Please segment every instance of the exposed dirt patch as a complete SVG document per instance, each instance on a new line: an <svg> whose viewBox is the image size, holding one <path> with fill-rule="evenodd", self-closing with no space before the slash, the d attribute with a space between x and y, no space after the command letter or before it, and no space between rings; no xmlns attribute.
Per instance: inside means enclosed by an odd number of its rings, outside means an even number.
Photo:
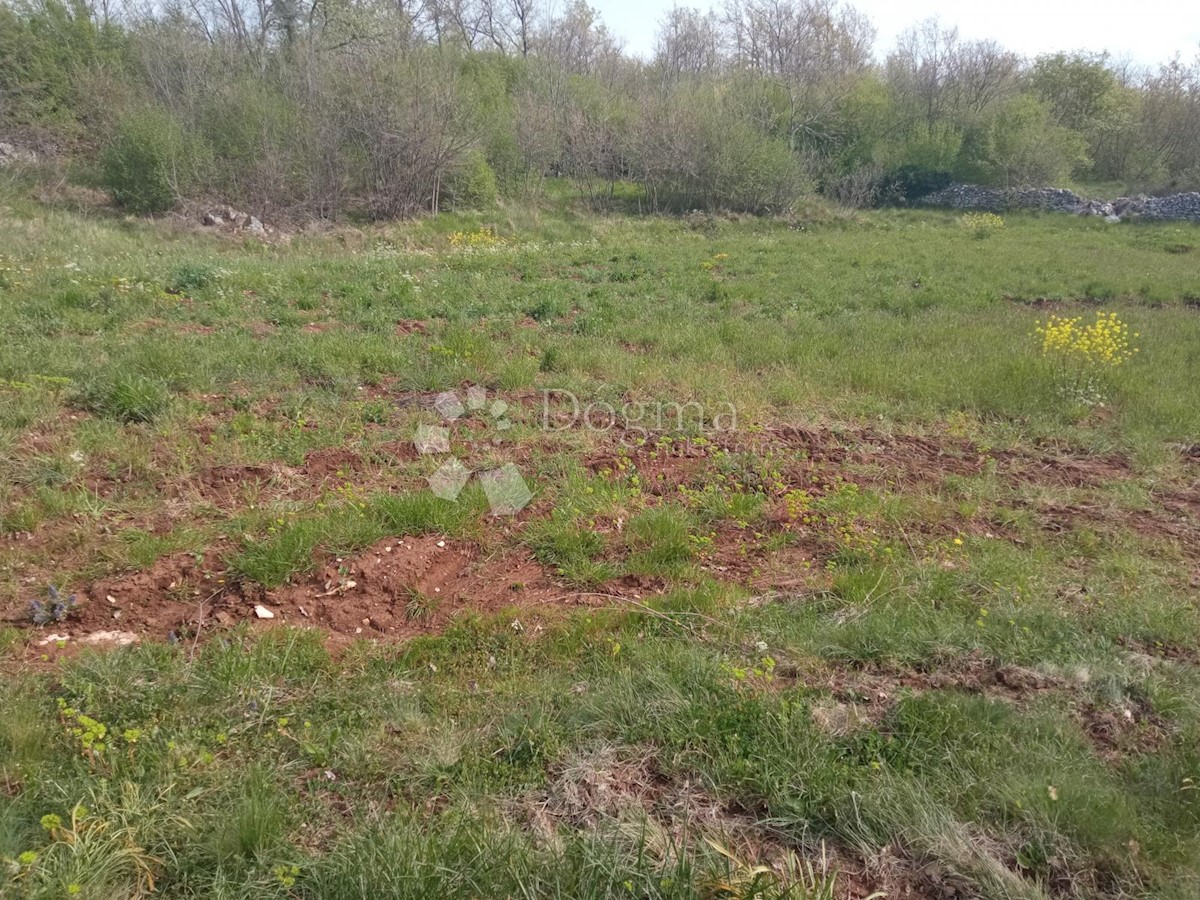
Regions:
<svg viewBox="0 0 1200 900"><path fill-rule="evenodd" d="M1039 310L1055 311L1069 309L1092 308L1102 303L1101 299L1089 297L1059 298L1039 296L1035 297L1026 297L1014 295L1006 295L1002 298L1008 302L1030 307Z"/></svg>
<svg viewBox="0 0 1200 900"><path fill-rule="evenodd" d="M1063 451L1003 451L995 452L999 473L1016 481L1056 486L1081 488L1097 486L1131 477L1132 473L1128 459L1118 454L1111 454L1100 456L1085 456Z"/></svg>
<svg viewBox="0 0 1200 900"><path fill-rule="evenodd" d="M315 575L271 591L239 583L201 556L181 552L163 557L145 570L104 577L77 591L79 605L63 622L30 631L29 652L58 655L75 653L85 636L101 631L120 630L141 638L175 641L199 640L210 629L247 621L259 627L287 624L322 628L336 641L357 637L400 639L439 631L463 613L491 614L509 607L528 611L528 621L514 626L524 630L557 607L595 604L595 595L572 593L553 580L542 566L521 550L485 558L474 545L431 536L385 539L356 557L332 561ZM227 548L215 547L210 558L219 559ZM40 644L52 632L64 640Z"/></svg>
<svg viewBox="0 0 1200 900"><path fill-rule="evenodd" d="M639 470L674 472L688 461L698 469L714 452L768 454L786 451L787 474L809 486L813 475L835 470L848 480L898 488L913 483L941 483L948 475L979 476L992 472L1015 483L1025 482L1068 487L1093 487L1132 476L1129 460L1119 454L1091 455L1056 446L1018 450L985 449L968 440L942 434L931 436L891 434L865 429L833 429L781 425L754 432L717 433L702 446L678 442L665 451L651 445L630 447L629 435L618 434L612 439L626 444L626 454L634 460ZM609 451L599 453L588 462L593 471L612 464L620 455Z"/></svg>
<svg viewBox="0 0 1200 900"><path fill-rule="evenodd" d="M249 323L245 326L252 336L259 339L263 339L277 334L279 330L275 324L262 321L255 321Z"/></svg>
<svg viewBox="0 0 1200 900"><path fill-rule="evenodd" d="M178 553L162 557L145 570L104 577L76 591L78 605L64 621L44 628L31 630L27 654L71 655L86 646L108 647L130 642L123 639L99 640L95 635L107 633L139 639L149 637L160 640L181 640L193 635L204 622L213 601L228 590L222 572L213 570L203 557L187 553ZM41 643L52 632L66 639L49 644Z"/></svg>
<svg viewBox="0 0 1200 900"><path fill-rule="evenodd" d="M1064 687L1065 683L1054 676L1034 670L1011 665L1000 665L976 652L926 669L897 667L874 663L811 673L792 670L790 674L810 686L827 690L840 702L872 705L881 704L890 705L902 690L919 691L953 689L982 694L1015 702L1022 702L1038 694Z"/></svg>
<svg viewBox="0 0 1200 900"><path fill-rule="evenodd" d="M556 601L564 604L571 599L537 562L520 550L484 559L473 545L430 536L385 539L354 558L334 561L306 581L221 604L215 614L217 621L227 625L252 613L246 607L252 599L274 613L275 621L314 625L338 634L400 638L441 629L463 612L492 613L507 607L542 607Z"/></svg>
<svg viewBox="0 0 1200 900"><path fill-rule="evenodd" d="M1172 509L1167 512L1153 509L1113 509L1109 507L1079 503L1067 504L1048 502L1028 503L1043 528L1048 531L1060 533L1068 532L1080 525L1097 525L1116 530L1130 530L1150 540L1168 540L1176 543L1184 554L1191 558L1200 558L1200 518L1191 510L1195 501L1188 498L1164 498L1163 503Z"/></svg>
<svg viewBox="0 0 1200 900"><path fill-rule="evenodd" d="M285 469L260 463L259 465L214 465L202 470L196 480L198 489L205 499L223 506L230 506L243 497L260 491L282 476Z"/></svg>
<svg viewBox="0 0 1200 900"><path fill-rule="evenodd" d="M182 323L176 327L177 333L199 336L210 336L218 332L214 326L208 326L195 323Z"/></svg>
<svg viewBox="0 0 1200 900"><path fill-rule="evenodd" d="M680 486L694 486L701 482L700 475L705 472L709 464L709 455L706 449L688 442L675 445L669 449L659 449L643 447L617 454L606 449L586 459L586 467L595 474L611 475L629 471L637 474L643 491L657 497L669 497L678 495Z"/></svg>
<svg viewBox="0 0 1200 900"><path fill-rule="evenodd" d="M936 490L951 476L1000 478L1016 490L1028 485L1067 489L1091 489L1133 477L1128 459L1116 454L1093 456L1054 446L1017 450L985 450L966 439L945 435L927 436L887 434L870 430L785 426L752 431L719 433L704 442L635 440L633 433L611 432L604 445L585 460L594 474L618 478L636 475L643 494L653 501L679 500L711 488L737 492L766 490L766 520L747 527L722 522L711 536L713 547L700 553L702 567L718 575L765 590L807 585L836 548L837 529L849 529L849 540L867 545L880 539L869 522L829 522L787 505L798 495L815 500L847 483L892 493L916 486ZM1151 537L1169 537L1189 546L1200 545L1200 496L1162 492L1158 508L1121 514L1112 524ZM935 539L950 532L1019 539L994 520L964 520L956 522L938 521L908 526ZM1068 531L1076 522L1104 519L1105 510L1039 503L1035 511L1053 530Z"/></svg>
<svg viewBox="0 0 1200 900"><path fill-rule="evenodd" d="M405 319L397 322L395 328L395 334L401 337L413 334L426 334L428 331L428 326L424 321L413 319Z"/></svg>
<svg viewBox="0 0 1200 900"><path fill-rule="evenodd" d="M302 469L305 476L316 481L323 481L331 477L344 478L359 470L363 464L361 456L355 451L342 447L331 447L312 451L306 454Z"/></svg>
<svg viewBox="0 0 1200 900"><path fill-rule="evenodd" d="M803 495L802 506L850 483L894 492L908 485L936 486L949 476L992 476L1023 484L1085 489L1132 477L1128 461L1118 455L1088 456L1057 446L994 452L952 435L895 435L869 429L783 426L721 433L706 441L666 440L613 430L584 462L595 475L636 479L642 496L651 504L673 500L695 501L704 490L761 493L764 515L749 522L718 521L699 536L695 556L699 569L767 594L805 591L828 584L825 562L846 540L867 546L880 537L871 521L834 521L790 507L794 495ZM592 602L586 593L569 594L518 546L515 534L529 521L548 514L549 506L540 500L498 530L490 525L493 543L514 548L484 560L472 546L450 542L435 553L426 539L405 539L386 560L379 545L304 582L273 592L224 584L220 572L200 572L183 557L168 557L141 573L116 575L87 589L91 601L113 595L123 608L100 607L99 618L79 625L115 628L114 611L128 617L119 627L162 638L252 617L254 604L262 603L278 612L276 619L321 627L336 635L399 637L438 629L467 609L486 612L509 606ZM152 489L167 499L153 521L138 519L137 527L163 534L187 519L198 500L228 510L270 499L314 499L342 482L378 484L400 477L392 463L418 458L410 440L395 440L363 450L338 445L310 451L300 465L214 463L178 483L154 473L172 471L172 458L155 459L146 474L102 471L98 462L82 472L77 481L104 498L139 497ZM1150 537L1172 539L1200 559L1200 492L1176 487L1154 492L1152 508L1134 511L1041 502L1032 508L1049 529L1067 530L1079 522L1101 522ZM1003 695L1012 673L994 673L974 663L951 675L862 671L837 702L855 702L854 690L888 694L898 685L929 689L945 676L961 688ZM395 381L364 388L363 395L392 401L397 407L430 408L437 394L396 389ZM930 539L986 528L987 537L997 536L991 521L929 522ZM636 598L662 593L668 586L660 578L654 583L605 584L603 594ZM484 425L472 419L460 422L459 444L486 454ZM525 463L533 451L562 452L561 443L526 443L512 450ZM506 398L529 413L538 395L527 392ZM920 525L912 525L914 538L925 537ZM209 565L222 554L209 547ZM124 610L124 593L132 595L132 607Z"/></svg>
<svg viewBox="0 0 1200 900"><path fill-rule="evenodd" d="M833 842L799 843L764 823L770 810L737 808L710 795L700 785L671 776L660 770L654 748L601 746L580 751L550 769L547 788L516 801L511 814L546 840L554 841L562 828L582 830L620 823L646 843L648 852L711 841L726 860L711 871L698 871L698 880L713 887L752 879L755 868L766 866L786 880L786 873L810 863L817 873L834 873L838 900L861 900L881 890L889 897L910 900L965 900L973 895L968 884L935 862L920 862L899 848L887 846L869 858Z"/></svg>
<svg viewBox="0 0 1200 900"><path fill-rule="evenodd" d="M946 475L979 475L985 471L988 456L969 442L950 438L941 440L909 435L891 435L863 430L839 432L791 426L787 426L767 432L781 445L799 451L809 463L830 465L843 469L852 469L860 474L847 476L854 480L899 485L943 480Z"/></svg>
<svg viewBox="0 0 1200 900"><path fill-rule="evenodd" d="M819 531L811 531L798 535L794 544L775 549L768 548L758 535L763 533L722 523L713 534L711 547L700 552L700 567L721 580L735 581L761 591L788 591L810 590L827 584L829 577L823 563L829 556L829 547L821 539Z"/></svg>
<svg viewBox="0 0 1200 900"><path fill-rule="evenodd" d="M1169 642L1156 641L1152 642L1139 640L1131 638L1123 638L1118 641L1119 645L1132 652L1153 659L1167 660L1200 667L1200 648Z"/></svg>
<svg viewBox="0 0 1200 900"><path fill-rule="evenodd" d="M1077 708L1077 715L1081 725L1101 757L1111 761L1118 761L1128 755L1140 755L1153 752L1163 744L1169 735L1168 725L1164 719L1158 715L1143 701L1131 700L1117 708L1102 707L1090 702L1080 703Z"/></svg>

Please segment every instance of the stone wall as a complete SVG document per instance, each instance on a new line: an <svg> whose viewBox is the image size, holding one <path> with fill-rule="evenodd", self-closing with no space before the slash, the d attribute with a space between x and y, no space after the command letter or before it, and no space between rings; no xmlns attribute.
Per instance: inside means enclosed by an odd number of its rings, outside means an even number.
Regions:
<svg viewBox="0 0 1200 900"><path fill-rule="evenodd" d="M1137 218L1149 220L1200 221L1200 192L1184 193L1160 197L1129 197L1108 201L1087 199L1069 190L1053 188L1000 189L974 185L955 184L926 196L919 203L924 206L965 210L983 210L997 212L1020 210L1033 210L1102 216L1115 220Z"/></svg>

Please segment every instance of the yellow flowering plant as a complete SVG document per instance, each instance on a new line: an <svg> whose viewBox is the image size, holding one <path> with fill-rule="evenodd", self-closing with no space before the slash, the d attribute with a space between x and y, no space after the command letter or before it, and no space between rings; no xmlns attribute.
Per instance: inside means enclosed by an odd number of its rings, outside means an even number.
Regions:
<svg viewBox="0 0 1200 900"><path fill-rule="evenodd" d="M1093 322L1084 325L1083 316L1067 317L1054 315L1036 325L1035 334L1040 342L1042 356L1053 362L1063 391L1072 399L1092 406L1103 405L1105 398L1103 374L1119 368L1139 353L1132 341L1141 335L1131 331L1115 312L1098 311Z"/></svg>
<svg viewBox="0 0 1200 900"><path fill-rule="evenodd" d="M981 241L1004 230L1005 224L1003 218L995 213L986 212L969 213L962 216L960 220L961 227L975 238Z"/></svg>
<svg viewBox="0 0 1200 900"><path fill-rule="evenodd" d="M449 236L449 243L451 247L462 250L489 249L503 245L506 241L491 230L480 229L470 232L456 231Z"/></svg>

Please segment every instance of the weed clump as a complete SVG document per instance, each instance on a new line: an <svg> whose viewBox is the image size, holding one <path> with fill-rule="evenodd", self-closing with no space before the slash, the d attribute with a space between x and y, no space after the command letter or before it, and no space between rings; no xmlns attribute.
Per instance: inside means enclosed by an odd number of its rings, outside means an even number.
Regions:
<svg viewBox="0 0 1200 900"><path fill-rule="evenodd" d="M162 381L135 374L122 373L108 377L102 377L80 389L74 397L75 403L85 411L127 423L140 423L152 421L166 409L170 401L170 391Z"/></svg>
<svg viewBox="0 0 1200 900"><path fill-rule="evenodd" d="M77 598L74 593L64 598L54 586L50 585L48 589L48 601L36 600L31 601L29 605L29 619L34 625L43 626L64 621L74 610L77 605Z"/></svg>
<svg viewBox="0 0 1200 900"><path fill-rule="evenodd" d="M192 263L181 265L173 271L168 281L167 290L173 293L184 293L201 289L214 282L218 273L210 266Z"/></svg>

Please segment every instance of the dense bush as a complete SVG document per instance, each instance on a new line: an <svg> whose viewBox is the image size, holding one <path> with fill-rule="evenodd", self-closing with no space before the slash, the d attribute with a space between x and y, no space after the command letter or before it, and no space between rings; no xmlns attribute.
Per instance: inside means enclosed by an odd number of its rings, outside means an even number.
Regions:
<svg viewBox="0 0 1200 900"><path fill-rule="evenodd" d="M877 200L882 203L904 205L913 203L930 194L947 187L955 180L949 171L930 169L915 165L904 165L886 172L879 180Z"/></svg>
<svg viewBox="0 0 1200 900"><path fill-rule="evenodd" d="M998 111L987 131L984 167L991 175L994 183L1007 187L1052 184L1089 164L1086 139L1080 133L1054 123L1049 106L1031 97L1023 96L1012 99Z"/></svg>
<svg viewBox="0 0 1200 900"><path fill-rule="evenodd" d="M499 193L496 176L482 152L478 150L474 150L467 154L462 164L452 172L446 184L445 195L450 205L456 208L484 210L494 207L499 202Z"/></svg>
<svg viewBox="0 0 1200 900"><path fill-rule="evenodd" d="M827 0L746 1L719 19L677 9L664 24L652 62L625 56L593 10L577 1L555 12L536 4L457 0L452 9L439 1L402 12L374 0L333 16L325 3L301 19L286 5L227 2L124 9L112 18L76 0L0 0L0 136L31 127L58 129L87 149L102 146L103 178L120 204L133 211L163 211L185 193L217 198L270 215L398 217L443 207L488 207L503 193L538 190L547 176L567 176L593 203L632 201L647 210L726 209L759 212L783 210L814 189L843 204L911 203L952 179L1009 186L1098 177L1142 188L1195 184L1200 165L1200 68L1175 61L1154 72L1122 72L1104 56L1056 54L1028 62L990 42L968 42L933 21L904 33L884 62L874 60L868 21Z"/></svg>
<svg viewBox="0 0 1200 900"><path fill-rule="evenodd" d="M115 27L98 22L89 6L80 0L43 0L21 5L0 2L0 128L53 124L63 129L68 136L75 136L78 120L90 118L93 110L88 108L79 85L103 66L119 67L124 34Z"/></svg>
<svg viewBox="0 0 1200 900"><path fill-rule="evenodd" d="M144 107L130 113L120 121L112 138L103 150L101 159L104 184L118 204L134 212L149 213L160 212L170 209L191 184L196 165L203 154L194 146L190 148L181 127L169 113L157 107Z"/></svg>

